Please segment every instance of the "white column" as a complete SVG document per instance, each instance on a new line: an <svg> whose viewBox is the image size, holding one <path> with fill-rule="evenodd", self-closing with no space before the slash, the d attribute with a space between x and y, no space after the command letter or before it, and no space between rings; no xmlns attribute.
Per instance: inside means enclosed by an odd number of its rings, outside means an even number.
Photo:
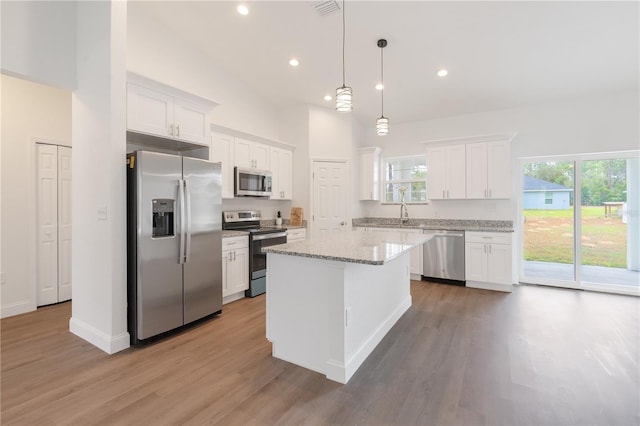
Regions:
<svg viewBox="0 0 640 426"><path fill-rule="evenodd" d="M627 269L635 271L640 271L640 181L640 158L632 158L626 160L627 194L627 204L626 208L627 220Z"/></svg>
<svg viewBox="0 0 640 426"><path fill-rule="evenodd" d="M77 2L77 87L72 96L72 134L74 150L73 163L73 200L72 204L73 224L73 299L70 331L110 354L129 347L126 314L126 188L125 162L126 146L126 33L127 3L123 1L97 1L93 2Z"/></svg>

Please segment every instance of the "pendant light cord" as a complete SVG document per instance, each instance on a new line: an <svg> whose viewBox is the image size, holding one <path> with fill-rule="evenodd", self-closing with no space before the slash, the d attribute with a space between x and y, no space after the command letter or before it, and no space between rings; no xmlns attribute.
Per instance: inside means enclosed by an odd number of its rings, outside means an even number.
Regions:
<svg viewBox="0 0 640 426"><path fill-rule="evenodd" d="M342 24L343 40L343 47L342 57L343 61L343 68L342 72L343 76L343 83L342 87L345 87L345 37L346 39L345 30L345 8L346 0L343 0Z"/></svg>
<svg viewBox="0 0 640 426"><path fill-rule="evenodd" d="M384 65L383 57L383 53L384 49L385 48L381 47L381 82L382 86L381 95L381 109L382 117L384 117L384 70L383 63Z"/></svg>

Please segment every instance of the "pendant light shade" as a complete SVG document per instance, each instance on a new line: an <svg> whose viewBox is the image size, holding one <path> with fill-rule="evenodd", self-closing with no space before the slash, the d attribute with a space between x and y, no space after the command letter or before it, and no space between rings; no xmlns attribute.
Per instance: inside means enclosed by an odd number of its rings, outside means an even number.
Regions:
<svg viewBox="0 0 640 426"><path fill-rule="evenodd" d="M383 136L388 134L389 130L389 119L383 116L380 116L376 121L376 129L377 135Z"/></svg>
<svg viewBox="0 0 640 426"><path fill-rule="evenodd" d="M339 112L348 112L352 111L352 88L350 87L343 86L336 89L336 110Z"/></svg>
<svg viewBox="0 0 640 426"><path fill-rule="evenodd" d="M352 88L345 85L345 0L343 0L342 15L342 27L343 33L342 42L342 75L343 77L342 86L336 89L336 110L339 112L351 112L353 108L352 105Z"/></svg>
<svg viewBox="0 0 640 426"><path fill-rule="evenodd" d="M387 44L387 40L383 39L379 39L377 42L377 46L380 48L381 56L381 115L376 121L376 131L377 135L383 136L389 134L389 119L384 116L384 84L383 51Z"/></svg>

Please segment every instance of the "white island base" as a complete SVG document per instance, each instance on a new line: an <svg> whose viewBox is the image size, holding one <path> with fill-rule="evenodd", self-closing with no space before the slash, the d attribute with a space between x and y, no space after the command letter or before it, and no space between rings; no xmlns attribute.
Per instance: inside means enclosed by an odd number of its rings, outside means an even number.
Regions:
<svg viewBox="0 0 640 426"><path fill-rule="evenodd" d="M266 300L267 318L266 329L267 337L272 343L272 353L275 357L326 375L327 378L344 384L348 381L390 329L411 305L409 264L410 254L408 250L380 265L363 264L289 255L268 252L268 265Z"/></svg>

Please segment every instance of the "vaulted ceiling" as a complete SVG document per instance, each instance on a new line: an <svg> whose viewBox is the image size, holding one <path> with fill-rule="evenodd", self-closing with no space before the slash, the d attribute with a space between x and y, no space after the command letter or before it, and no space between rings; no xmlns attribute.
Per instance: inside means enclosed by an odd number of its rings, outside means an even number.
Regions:
<svg viewBox="0 0 640 426"><path fill-rule="evenodd" d="M346 34L346 83L354 89L354 113L362 123L373 122L380 114L380 92L373 88L380 78L380 50L375 43L380 37L389 40L384 52L385 114L395 123L427 119L639 89L639 2L549 1L462 2L454 1L347 1L345 8ZM237 1L132 1L128 7L153 15L169 28L196 45L228 72L277 105L313 104L333 106L322 98L327 94L335 95L335 89L342 84L342 9L321 17L314 7L315 1L263 1L243 2L249 7L250 15L242 16L236 11ZM300 64L296 69L288 64L291 57L299 58ZM450 72L442 79L435 74L442 67Z"/></svg>

